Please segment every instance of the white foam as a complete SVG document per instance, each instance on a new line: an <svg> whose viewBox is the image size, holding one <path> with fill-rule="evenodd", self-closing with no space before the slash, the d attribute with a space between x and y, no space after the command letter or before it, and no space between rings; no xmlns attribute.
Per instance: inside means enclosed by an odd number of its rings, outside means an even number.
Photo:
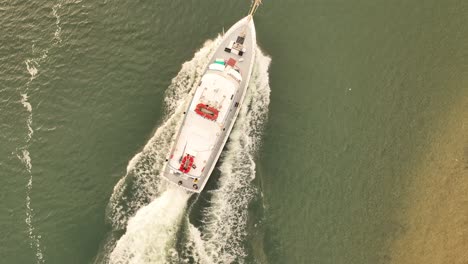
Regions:
<svg viewBox="0 0 468 264"><path fill-rule="evenodd" d="M185 249L190 257L193 258L194 262L197 263L211 263L213 262L211 257L210 256L206 251L205 246L206 242L202 239L202 235L199 229L198 229L192 224L188 222L188 231L189 237L188 241L189 241L187 246ZM188 262L190 261L185 261Z"/></svg>
<svg viewBox="0 0 468 264"><path fill-rule="evenodd" d="M52 9L52 13L53 15L56 19L55 26L56 24L56 29L54 33L54 39L56 45L62 41L60 35L62 30L60 24L60 16L58 15L58 11L61 7L61 3L57 3L59 4L54 5Z"/></svg>
<svg viewBox="0 0 468 264"><path fill-rule="evenodd" d="M26 189L26 217L25 221L28 228L28 233L30 240L30 247L35 249L36 263L40 264L45 262L44 256L40 240L42 236L36 233L33 223L33 209L31 205L31 195L33 187L33 182L32 163L29 151L28 149L34 134L34 130L32 126L33 122L33 111L31 103L27 100L29 99L27 92L30 84L34 79L38 72L36 67L38 64L35 60L31 59L32 60L26 60L27 69L30 74L30 79L26 85L26 89L21 93L20 91L21 103L28 113L26 124L28 131L26 139L26 145L21 148L21 155L17 154L17 156L24 165L27 171L29 177Z"/></svg>
<svg viewBox="0 0 468 264"><path fill-rule="evenodd" d="M21 154L17 154L17 156L24 165L28 173L29 177L26 189L26 217L25 221L27 225L31 248L35 249L36 263L44 263L45 260L41 244L41 237L36 230L33 224L34 211L31 205L31 195L33 188L33 183L32 162L29 151L29 145L30 145L34 134L33 123L33 108L29 100L28 91L34 79L38 76L40 63L46 59L50 48L45 49L41 51L38 51L33 44L32 49L33 54L40 52L39 56L25 60L26 68L30 77L24 89L20 91L21 103L28 113L26 121L28 132L26 139L25 145L19 149L21 150ZM56 19L56 28L52 45L54 45L61 41L60 36L61 29L60 24L60 18L57 12L61 5L62 4L57 4L52 8L52 12Z"/></svg>
<svg viewBox="0 0 468 264"><path fill-rule="evenodd" d="M36 254L35 252L36 258L36 263L44 263L44 256L41 247L41 242L40 244L41 236L36 233L35 228L33 224L33 215L34 211L31 205L31 194L33 185L32 166L30 154L27 149L22 149L21 154L17 154L18 159L24 164L28 173L29 177L28 182L26 188L26 216L25 221L27 225L28 229L28 235L30 239L30 247L36 250Z"/></svg>
<svg viewBox="0 0 468 264"><path fill-rule="evenodd" d="M172 82L166 93L165 102L167 115L165 120L142 150L131 159L127 167L127 173L116 185L109 203L107 215L114 230L127 229L125 234L117 243L108 260L112 263L132 263L191 262L187 259L183 260L179 259L180 255L192 257L196 263L219 263L242 262L246 254L242 242L245 237L247 217L247 206L256 193L250 182L255 176L255 165L253 157L258 146L258 141L268 109L270 89L268 85L268 67L271 60L258 50L256 63L247 95L227 147L227 152L222 156L221 175L218 189L213 192L212 204L204 213L203 219L204 223L202 231L188 222L188 215L184 222L188 224L188 242L183 253L175 249L175 236L181 225L181 220L189 195L175 187L167 187L164 181L160 181L158 175L161 170L174 137L190 98L189 92L196 88L201 74L213 50L221 38L219 37L214 41L207 42L201 50L197 52L192 60L184 63L181 70Z"/></svg>
<svg viewBox="0 0 468 264"><path fill-rule="evenodd" d="M128 164L126 175L116 184L108 205L107 217L114 229L124 229L129 218L140 208L145 205L158 196L160 185L159 173L162 168L172 142L173 142L177 128L180 124L183 117L183 112L186 108L190 100L190 96L189 92L194 90L197 86L205 65L214 50L213 49L221 38L218 37L215 41L209 41L205 43L204 47L197 52L192 60L184 63L178 74L172 81L166 92L165 102L166 108L166 116L165 120L145 146L142 151L134 156Z"/></svg>
<svg viewBox="0 0 468 264"><path fill-rule="evenodd" d="M30 155L29 151L25 149L24 148L21 152L21 155L17 155L18 159L24 164L28 172L31 171L32 167ZM30 185L29 183L30 181L28 182L28 186Z"/></svg>
<svg viewBox="0 0 468 264"><path fill-rule="evenodd" d="M135 216L128 221L126 233L121 237L110 256L110 263L118 264L127 263L138 263L142 264L149 263L163 263L174 254L175 235L179 228L183 212L190 194L180 188L171 185L159 197L149 204L139 210Z"/></svg>
<svg viewBox="0 0 468 264"><path fill-rule="evenodd" d="M30 103L28 101L28 95L24 93L22 93L20 94L22 98L21 101L22 105L26 108L29 113L33 112L32 111L32 107Z"/></svg>
<svg viewBox="0 0 468 264"><path fill-rule="evenodd" d="M21 102L24 108L29 112L26 122L28 130L28 134L26 140L28 144L32 138L34 131L32 127L32 106L29 102L28 99L28 95L25 93L21 93Z"/></svg>
<svg viewBox="0 0 468 264"><path fill-rule="evenodd" d="M35 249L36 253L36 263L44 263L44 258L40 242L41 236L35 233L35 229L33 223L33 209L31 205L31 194L33 185L32 162L28 148L33 136L34 131L32 127L32 122L33 118L32 113L32 107L28 100L28 95L25 93L21 93L21 102L23 106L27 111L28 115L26 123L28 129L28 133L26 139L26 146L21 150L21 154L17 154L17 156L24 165L27 171L29 177L26 189L26 217L25 221L27 225L28 229L28 233L30 240L30 247Z"/></svg>
<svg viewBox="0 0 468 264"><path fill-rule="evenodd" d="M31 81L35 78L38 73L38 68L37 70L38 63L33 59L29 59L25 61L26 66L28 73L29 71L30 77L30 81Z"/></svg>

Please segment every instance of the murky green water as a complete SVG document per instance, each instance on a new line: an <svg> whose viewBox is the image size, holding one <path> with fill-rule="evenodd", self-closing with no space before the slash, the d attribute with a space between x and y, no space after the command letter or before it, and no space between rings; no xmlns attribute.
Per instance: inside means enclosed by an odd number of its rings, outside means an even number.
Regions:
<svg viewBox="0 0 468 264"><path fill-rule="evenodd" d="M247 13L248 1L60 1L5 1L0 1L0 212L0 257L4 263L90 263L103 253L105 245L116 246L109 237L120 238L129 218L140 208L147 208L137 219L154 219L147 228L152 230L174 211L171 201L181 209L172 215L179 221L163 230L174 237L132 237L146 245L159 245L162 238L175 243L167 249L172 262L208 261L258 263L387 263L392 261L392 242L408 229L397 216L411 195L412 171L421 165L421 156L430 150L434 133L443 127L448 115L455 107L461 119L467 115L467 108L458 102L468 94L468 4L464 1L276 1L264 1L255 19L259 46L271 59L268 89L260 85L267 75L258 73L258 94L252 95L251 108L258 114L247 115L238 127L239 140L233 139L228 144L229 153L220 164L206 192L198 197L167 196L151 189L161 183L146 180L154 171L144 172L144 168L153 168L152 159L141 160L141 171L126 173L129 162L143 148L174 111L164 106L166 101L182 95L173 87L175 96L166 92L174 77L195 76L194 70L203 66L204 53L193 60L194 53L215 37ZM124 223L116 229L108 206L118 187L113 187L127 174L132 187L122 197ZM247 155L241 131L266 117L265 126L258 126L259 138L251 138L259 148ZM256 179L240 182L235 195L216 190L230 187L220 183L239 175ZM210 209L220 213L221 222L211 226L204 221L214 221ZM234 165L247 164L246 157L253 157L255 170ZM192 68L180 69L185 61L192 61ZM267 57L258 65L269 66ZM269 111L253 107L257 103Z"/></svg>

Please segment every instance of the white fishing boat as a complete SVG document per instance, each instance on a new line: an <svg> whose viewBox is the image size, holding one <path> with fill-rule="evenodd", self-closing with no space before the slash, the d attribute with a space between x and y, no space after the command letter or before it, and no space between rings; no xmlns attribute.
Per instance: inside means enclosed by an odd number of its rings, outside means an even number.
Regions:
<svg viewBox="0 0 468 264"><path fill-rule="evenodd" d="M255 57L256 45L256 35L253 18L254 13L261 1L254 1L248 16L242 19L232 26L224 35L220 43L209 62L198 86L194 92L192 99L177 133L176 139L171 148L170 152L167 156L166 163L162 171L162 176L169 181L192 192L201 192L205 186L219 158L235 122L246 93L251 75Z"/></svg>

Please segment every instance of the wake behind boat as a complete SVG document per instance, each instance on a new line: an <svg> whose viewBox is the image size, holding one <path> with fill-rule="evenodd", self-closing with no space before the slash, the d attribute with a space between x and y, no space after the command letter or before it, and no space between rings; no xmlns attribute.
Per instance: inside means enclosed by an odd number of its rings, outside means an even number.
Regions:
<svg viewBox="0 0 468 264"><path fill-rule="evenodd" d="M232 26L225 34L220 44L209 61L199 84L194 93L190 104L185 115L165 164L162 174L163 178L192 192L201 192L205 186L217 162L234 124L245 96L254 63L256 44L256 34L253 19L253 15L260 1L255 1L248 16L242 19Z"/></svg>

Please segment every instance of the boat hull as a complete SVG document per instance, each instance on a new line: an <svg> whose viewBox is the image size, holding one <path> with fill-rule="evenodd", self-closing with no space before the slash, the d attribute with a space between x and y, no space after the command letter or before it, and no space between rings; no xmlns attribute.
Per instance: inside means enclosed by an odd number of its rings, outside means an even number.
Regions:
<svg viewBox="0 0 468 264"><path fill-rule="evenodd" d="M236 120L245 97L254 64L256 47L256 34L253 19L249 17L245 17L232 26L224 35L219 45L210 60L205 69L199 85L193 93L192 99L177 133L176 139L172 145L170 152L167 156L166 163L162 171L161 176L170 182L192 192L202 192L219 158Z"/></svg>

